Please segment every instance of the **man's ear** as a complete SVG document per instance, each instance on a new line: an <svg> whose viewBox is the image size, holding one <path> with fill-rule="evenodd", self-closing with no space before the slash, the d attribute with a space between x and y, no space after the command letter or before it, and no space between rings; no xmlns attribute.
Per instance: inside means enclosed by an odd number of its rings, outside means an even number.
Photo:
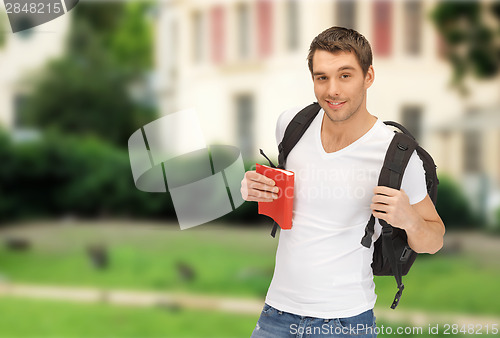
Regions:
<svg viewBox="0 0 500 338"><path fill-rule="evenodd" d="M374 72L374 69L372 65L370 65L370 66L365 77L365 86L367 90L373 83L375 78Z"/></svg>

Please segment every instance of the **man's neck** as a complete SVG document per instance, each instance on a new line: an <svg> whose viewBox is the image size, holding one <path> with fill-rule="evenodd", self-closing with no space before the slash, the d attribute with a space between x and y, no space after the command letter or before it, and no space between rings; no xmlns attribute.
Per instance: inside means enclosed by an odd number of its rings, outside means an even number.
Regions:
<svg viewBox="0 0 500 338"><path fill-rule="evenodd" d="M349 118L348 120L337 122L331 120L324 113L321 130L321 139L324 150L328 153L340 150L348 146L367 133L376 122L377 118L366 111L361 111Z"/></svg>

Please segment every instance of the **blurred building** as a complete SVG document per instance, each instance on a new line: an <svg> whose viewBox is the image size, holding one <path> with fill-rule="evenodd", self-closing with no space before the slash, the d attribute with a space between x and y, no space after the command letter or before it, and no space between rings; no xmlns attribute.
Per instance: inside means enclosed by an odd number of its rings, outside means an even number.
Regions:
<svg viewBox="0 0 500 338"><path fill-rule="evenodd" d="M310 42L321 31L334 25L353 28L364 34L373 46L376 83L369 89L368 111L384 120L396 120L407 126L434 157L441 173L448 173L461 182L477 207L492 210L500 204L500 100L499 95L500 79L470 83L471 95L465 98L450 88L451 66L443 56L443 45L429 19L429 14L437 0L380 1L353 0L159 0L158 4L156 42L156 73L150 80L155 84L162 113L166 114L190 107L197 109L207 143L225 143L239 146L246 161L259 159L258 148L275 158L277 153L274 135L276 119L286 109L315 101L311 78L307 66L306 57ZM0 21L6 41L0 48L0 124L12 130L22 130L24 117L18 113L35 73L49 60L63 54L64 39L69 27L70 15L65 15L43 25L15 34L10 33L6 18Z"/></svg>
<svg viewBox="0 0 500 338"><path fill-rule="evenodd" d="M0 21L0 32L3 36L4 42L0 47L0 125L19 134L23 134L24 117L19 113L19 109L25 101L26 94L29 90L37 71L41 70L48 60L60 56L64 50L65 36L69 29L70 15L64 15L42 25L13 34L6 16L1 13L2 17ZM0 7L2 11L6 8L2 4Z"/></svg>
<svg viewBox="0 0 500 338"><path fill-rule="evenodd" d="M246 160L257 159L259 147L265 149L267 153L276 156L277 152L274 136L276 119L281 112L291 107L315 101L312 84L306 61L309 44L318 33L331 26L338 25L356 29L371 42L374 54L375 84L369 89L368 111L384 120L396 120L407 126L435 158L440 172L449 173L465 185L470 193L482 195L481 203L492 208L500 203L497 192L500 188L500 136L499 79L474 84L471 96L464 98L450 87L451 67L443 55L443 45L429 19L429 13L437 2L428 0L402 1L359 1L238 0L172 0L159 3L157 39L158 90L162 113L166 114L188 107L196 107L201 120L207 142L239 145Z"/></svg>

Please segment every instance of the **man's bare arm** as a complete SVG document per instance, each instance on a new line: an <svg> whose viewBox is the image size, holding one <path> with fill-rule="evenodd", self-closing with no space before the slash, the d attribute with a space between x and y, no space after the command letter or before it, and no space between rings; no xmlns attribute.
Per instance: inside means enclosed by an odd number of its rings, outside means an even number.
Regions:
<svg viewBox="0 0 500 338"><path fill-rule="evenodd" d="M385 221L391 225L405 230L408 236L408 243L413 250L420 253L435 253L441 249L443 245L443 238L445 231L445 227L434 206L428 195L419 203L412 205L409 204L409 199L404 190L398 190L386 187L379 186L374 189L375 195L372 200L371 208L374 216Z"/></svg>

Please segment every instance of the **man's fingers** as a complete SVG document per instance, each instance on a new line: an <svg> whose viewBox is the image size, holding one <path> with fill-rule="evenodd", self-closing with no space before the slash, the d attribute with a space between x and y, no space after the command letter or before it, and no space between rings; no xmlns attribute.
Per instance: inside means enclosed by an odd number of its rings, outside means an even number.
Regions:
<svg viewBox="0 0 500 338"><path fill-rule="evenodd" d="M370 207L373 211L376 211L386 213L389 211L390 207L388 205L382 204L371 204Z"/></svg>
<svg viewBox="0 0 500 338"><path fill-rule="evenodd" d="M381 219L387 222L388 222L388 214L384 212L376 211L378 210L373 210L372 212L373 216L379 219Z"/></svg>
<svg viewBox="0 0 500 338"><path fill-rule="evenodd" d="M383 186L376 186L373 191L375 195L376 194L380 194L388 196L394 196L398 191L398 190L391 188Z"/></svg>
<svg viewBox="0 0 500 338"><path fill-rule="evenodd" d="M259 183L261 182L250 181L249 183L249 187L253 189L264 191L270 191L268 192L278 193L279 189L278 187L269 185L267 184Z"/></svg>
<svg viewBox="0 0 500 338"><path fill-rule="evenodd" d="M383 195L374 195L372 199L372 201L373 203L388 204L390 203L390 197Z"/></svg>
<svg viewBox="0 0 500 338"><path fill-rule="evenodd" d="M248 193L249 197L252 197L264 199L268 199L271 201L278 198L278 195L274 193L267 192L259 190L251 189L253 190L249 190Z"/></svg>
<svg viewBox="0 0 500 338"><path fill-rule="evenodd" d="M253 181L258 182L272 186L275 186L275 181L269 178L264 175L260 174L255 171L247 171L245 175L249 180Z"/></svg>
<svg viewBox="0 0 500 338"><path fill-rule="evenodd" d="M248 201L267 202L271 202L278 198L278 194L279 189L275 186L275 182L265 176L254 171L249 171L245 173L245 176L242 182L241 193L244 200Z"/></svg>

